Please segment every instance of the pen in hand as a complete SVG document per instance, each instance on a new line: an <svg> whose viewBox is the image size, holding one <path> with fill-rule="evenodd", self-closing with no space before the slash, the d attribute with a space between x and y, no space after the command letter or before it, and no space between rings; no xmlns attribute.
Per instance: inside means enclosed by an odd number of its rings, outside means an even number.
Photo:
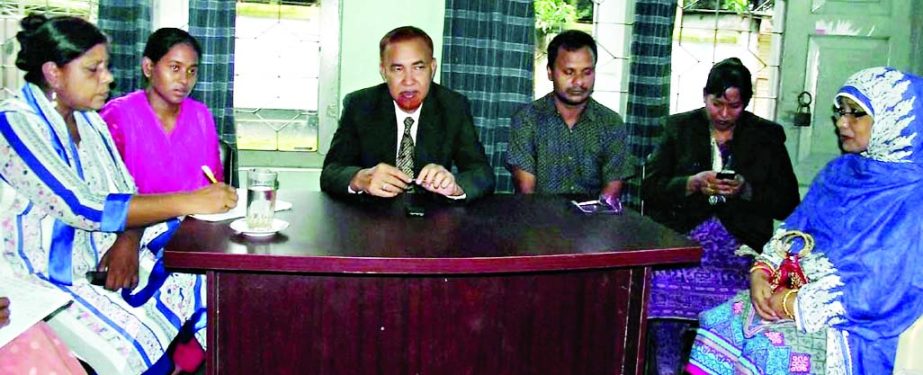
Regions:
<svg viewBox="0 0 923 375"><path fill-rule="evenodd" d="M201 168L204 173L211 183L214 184L218 183L212 171L209 166L205 165L202 165Z"/></svg>

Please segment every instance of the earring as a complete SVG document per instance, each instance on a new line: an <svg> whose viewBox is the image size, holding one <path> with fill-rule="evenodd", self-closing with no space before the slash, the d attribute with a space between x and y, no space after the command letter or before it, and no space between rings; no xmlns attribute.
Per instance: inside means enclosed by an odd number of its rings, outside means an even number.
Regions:
<svg viewBox="0 0 923 375"><path fill-rule="evenodd" d="M57 108L58 104L56 91L52 90L51 92L51 96L50 101L53 108Z"/></svg>

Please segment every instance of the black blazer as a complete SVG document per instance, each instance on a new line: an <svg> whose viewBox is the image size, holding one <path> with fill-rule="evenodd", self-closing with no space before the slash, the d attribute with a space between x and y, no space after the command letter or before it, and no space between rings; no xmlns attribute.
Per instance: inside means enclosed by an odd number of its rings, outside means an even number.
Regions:
<svg viewBox="0 0 923 375"><path fill-rule="evenodd" d="M426 165L433 162L451 170L453 165L457 166L456 181L466 194L467 201L475 199L494 191L495 178L473 123L468 100L462 95L432 82L429 92L422 105L414 151L414 176ZM320 181L322 190L328 193L342 197L349 196L348 186L352 178L360 169L369 168L381 163L396 165L396 155L398 144L394 105L385 83L350 93L344 99L344 109L324 162Z"/></svg>
<svg viewBox="0 0 923 375"><path fill-rule="evenodd" d="M686 197L686 183L689 176L711 168L711 152L709 123L704 107L696 110L669 116L664 127L659 146L646 164L645 178L642 183L642 198L652 218L682 233L686 233L715 213L726 228L740 241L759 252L771 236L773 228L773 219L782 220L790 214L800 201L797 181L785 145L785 135L781 126L748 112L743 113L736 124L730 146L733 157L731 167L752 186L752 199L730 198L725 204L709 205L707 197L697 192Z"/></svg>

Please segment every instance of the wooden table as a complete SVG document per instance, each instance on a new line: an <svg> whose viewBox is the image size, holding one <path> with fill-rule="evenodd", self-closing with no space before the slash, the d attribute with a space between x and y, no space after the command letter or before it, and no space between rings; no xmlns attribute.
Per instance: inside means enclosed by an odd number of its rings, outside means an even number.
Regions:
<svg viewBox="0 0 923 375"><path fill-rule="evenodd" d="M216 224L187 218L165 252L166 266L208 273L208 373L238 374L640 374L643 370L643 345L652 265L698 262L702 249L684 237L630 210L620 215L580 215L564 197L545 196L495 195L465 206L430 204L425 218L405 217L402 198L380 203L338 201L320 192L281 192L280 198L294 202L294 209L276 214L292 225L270 240L253 240L233 233L226 222Z"/></svg>

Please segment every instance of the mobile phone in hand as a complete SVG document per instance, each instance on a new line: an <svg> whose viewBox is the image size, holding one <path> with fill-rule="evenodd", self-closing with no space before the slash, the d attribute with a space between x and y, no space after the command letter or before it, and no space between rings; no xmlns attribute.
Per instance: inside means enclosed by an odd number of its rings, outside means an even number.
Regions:
<svg viewBox="0 0 923 375"><path fill-rule="evenodd" d="M716 178L718 179L727 180L732 180L736 179L736 174L734 171L730 170L725 170L717 172Z"/></svg>
<svg viewBox="0 0 923 375"><path fill-rule="evenodd" d="M87 280L93 285L101 286L105 286L108 275L108 271L88 271L86 275Z"/></svg>

